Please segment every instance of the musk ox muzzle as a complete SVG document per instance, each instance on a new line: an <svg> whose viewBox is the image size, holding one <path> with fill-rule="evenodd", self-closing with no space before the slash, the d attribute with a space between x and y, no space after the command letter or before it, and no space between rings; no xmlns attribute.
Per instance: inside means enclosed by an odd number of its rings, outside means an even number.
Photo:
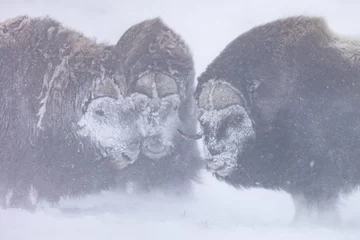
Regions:
<svg viewBox="0 0 360 240"><path fill-rule="evenodd" d="M171 150L172 146L168 144L159 136L148 136L150 137L146 137L143 139L141 149L142 149L142 153L152 159L160 159L166 156Z"/></svg>

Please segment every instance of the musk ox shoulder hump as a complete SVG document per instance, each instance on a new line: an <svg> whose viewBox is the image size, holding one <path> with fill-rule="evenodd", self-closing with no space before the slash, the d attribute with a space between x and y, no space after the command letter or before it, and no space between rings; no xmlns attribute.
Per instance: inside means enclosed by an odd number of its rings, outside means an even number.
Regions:
<svg viewBox="0 0 360 240"><path fill-rule="evenodd" d="M295 16L281 19L253 28L246 34L258 35L259 32L263 34L268 38L273 38L284 47L290 47L295 45L300 40L307 37L310 37L317 42L321 46L333 48L338 50L343 58L351 61L352 64L358 64L360 52L360 43L358 38L353 38L338 34L330 28L327 22L323 17L307 16Z"/></svg>
<svg viewBox="0 0 360 240"><path fill-rule="evenodd" d="M92 53L96 58L103 55L106 44L98 43L93 39L86 37L80 32L65 26L58 21L48 16L42 17L31 17L26 15L22 15L14 18L12 18L0 23L0 42L2 47L9 46L16 48L25 50L26 47L34 47L39 51L45 50L43 53L46 58L50 54L48 50L51 49L62 48L64 52L79 53L86 49L87 54Z"/></svg>
<svg viewBox="0 0 360 240"><path fill-rule="evenodd" d="M294 44L297 40L309 35L314 35L318 36L322 39L326 40L330 40L332 35L326 22L324 18L320 17L300 16L293 16L295 17L290 17L276 20L272 22L261 25L250 30L247 34L257 34L261 33L270 38L272 37L276 39L280 42L286 45L290 45Z"/></svg>
<svg viewBox="0 0 360 240"><path fill-rule="evenodd" d="M299 43L307 45L308 49L311 44L315 49L327 51L339 56L335 61L327 59L329 63L339 66L339 62L357 66L359 64L360 48L360 43L358 39L345 36L338 34L331 29L326 21L323 17L311 16L294 16L276 20L254 27L247 31L241 34L227 45L213 61L207 66L206 71L202 73L198 79L199 85L211 79L229 79L234 78L234 74L241 70L241 65L248 61L248 63L252 61L252 66L267 57L268 61L281 65L287 63L286 54L292 54L288 51L299 47Z"/></svg>

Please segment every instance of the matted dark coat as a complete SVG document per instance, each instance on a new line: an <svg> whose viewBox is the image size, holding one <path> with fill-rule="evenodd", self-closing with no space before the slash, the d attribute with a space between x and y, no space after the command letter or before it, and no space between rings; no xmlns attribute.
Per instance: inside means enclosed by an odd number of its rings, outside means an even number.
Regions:
<svg viewBox="0 0 360 240"><path fill-rule="evenodd" d="M197 126L196 105L193 95L195 88L195 74L193 58L190 49L177 33L164 24L160 18L154 18L135 25L125 32L116 45L116 50L122 61L128 87L126 95L132 100L141 114L141 122L140 126L142 138L140 145L141 152L136 162L124 170L125 174L119 175L119 182L129 182L125 179L130 179L139 191L145 191L158 188L167 189L171 192L180 193L187 192L192 182L199 180L198 173L203 167L203 162L200 157L200 151L195 141L190 141L181 136L177 130L195 132Z"/></svg>
<svg viewBox="0 0 360 240"><path fill-rule="evenodd" d="M323 18L299 16L281 19L256 27L242 34L229 44L198 78L199 82L196 93L199 110L198 116L203 128L205 149L208 157L207 166L218 178L238 188L260 187L270 189L280 189L290 193L294 200L296 209L296 218L306 216L309 211L316 210L321 219L331 213L333 221L336 217L336 207L341 193L347 193L359 186L360 180L360 127L360 66L359 61L360 45L358 40L348 40L331 32Z"/></svg>
<svg viewBox="0 0 360 240"><path fill-rule="evenodd" d="M145 121L135 99L129 96L131 76L125 74L123 60L119 51L120 47L99 43L71 29L65 27L52 18L32 18L25 15L6 21L0 24L0 82L2 86L0 90L0 178L2 203L6 207L5 196L11 194L9 206L31 208L32 204L29 199L29 192L34 188L38 200L46 200L50 202L57 203L61 197L81 196L117 186L126 184L125 181L142 180L141 184L147 184L151 175L156 174L157 169L148 172L140 165L132 168L142 168L135 176L124 170L136 162L143 151L143 142L150 133L141 129ZM196 178L196 170L192 168L189 174L172 169L175 165L168 164L161 172L162 177L166 171L175 171L184 177L178 181L189 182L191 178ZM186 85L186 81L193 82L191 54L187 59L189 66L189 72L181 72L187 77L177 79ZM152 149L155 157L164 153L163 148L155 144ZM176 131L177 124L169 124L164 127L169 131ZM154 32L150 27L145 35ZM173 144L171 149L175 152L177 145ZM150 88L149 82L142 85ZM163 88L166 92L168 87L164 84ZM198 159L195 153L194 162ZM159 185L164 182L153 182ZM189 104L189 110L194 111ZM183 151L176 151L181 155ZM186 160L190 158L188 152ZM157 38L156 34L151 37Z"/></svg>

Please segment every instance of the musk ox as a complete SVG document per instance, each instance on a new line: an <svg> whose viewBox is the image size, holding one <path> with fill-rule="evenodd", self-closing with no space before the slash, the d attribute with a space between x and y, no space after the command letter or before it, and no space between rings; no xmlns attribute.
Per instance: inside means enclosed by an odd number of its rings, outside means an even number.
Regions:
<svg viewBox="0 0 360 240"><path fill-rule="evenodd" d="M30 209L34 207L29 197L30 190L35 190L38 201L43 200L56 204L62 197L70 197L81 196L117 186L126 183L120 181L140 180L147 183L158 184L168 180L170 185L176 183L182 186L196 176L197 166L199 162L196 150L189 147L186 152L181 141L173 137L176 128L191 129L194 122L188 115L195 109L190 99L191 85L194 81L191 56L184 43L168 28L159 20L150 20L143 22L149 28L138 30L147 41L138 47L134 45L125 58L120 55L127 52L120 41L116 46L98 43L48 17L42 18L31 18L27 16L21 16L6 21L0 24L0 120L0 177L2 205ZM144 62L123 63L124 60L133 58L132 54L158 57L147 59L155 64L163 64L164 72L150 71L140 82L139 88L150 91L153 83L146 80L153 79L160 97L149 100L133 96L132 75L124 71L129 68L134 69ZM152 161L153 165L158 164L157 160L162 161L164 168L147 168L150 163L139 164L144 161ZM146 109L150 108L157 117L151 118L142 107ZM162 131L146 126L145 121L153 126L162 126ZM156 47L163 47L148 53L150 43ZM155 109L149 106L154 103L160 106ZM171 41L167 41L167 36L176 37ZM165 159L172 152L172 160ZM132 170L125 170L133 164ZM9 193L11 199L5 200ZM162 57L169 57L165 61ZM158 178L148 180L154 176ZM143 155L149 156L146 160Z"/></svg>
<svg viewBox="0 0 360 240"><path fill-rule="evenodd" d="M141 137L140 146L140 153L136 162L123 170L124 174L119 175L117 182L131 182L137 191L147 191L160 187L174 193L188 192L191 181L198 181L199 170L203 168L203 163L198 146L195 141L189 141L181 136L178 131L195 131L197 126L196 105L193 95L195 88L195 75L193 59L189 48L181 38L158 18L154 18L135 25L125 32L116 45L116 50L122 61L128 87L126 95L133 103L140 114L140 122L139 129Z"/></svg>
<svg viewBox="0 0 360 240"><path fill-rule="evenodd" d="M97 43L77 32L67 28L51 18L31 18L27 16L21 16L6 21L0 24L0 79L1 83L0 96L1 102L0 113L0 180L3 198L11 190L9 206L31 208L29 193L32 188L36 190L39 198L57 202L61 196L80 195L109 187L114 181L113 177L117 169L120 169L136 160L136 156L127 153L136 137L137 129L130 119L133 115L121 105L126 83L118 60L112 46ZM98 116L98 125L93 131L100 132L102 138L92 139L81 133L78 122L92 114Z"/></svg>
<svg viewBox="0 0 360 240"><path fill-rule="evenodd" d="M318 17L296 16L278 20L256 27L242 34L229 44L199 77L195 95L198 106L198 118L203 129L204 148L207 156L206 165L217 178L226 182L237 188L246 188L257 187L283 190L291 194L295 204L295 220L315 213L319 220L338 220L336 207L341 193L349 193L360 184L360 127L360 46L359 41L346 39L333 33L323 18Z"/></svg>

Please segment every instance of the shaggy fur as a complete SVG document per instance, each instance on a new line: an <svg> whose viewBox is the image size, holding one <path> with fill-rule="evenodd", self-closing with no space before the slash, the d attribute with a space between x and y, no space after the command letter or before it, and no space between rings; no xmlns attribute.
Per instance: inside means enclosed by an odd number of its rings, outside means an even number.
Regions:
<svg viewBox="0 0 360 240"><path fill-rule="evenodd" d="M50 18L31 18L24 15L1 23L0 28L0 70L1 82L0 97L2 103L0 109L0 160L1 182L5 187L4 195L12 189L12 195L9 206L30 208L29 193L32 186L36 191L39 197L56 203L61 196L80 195L108 187L114 182L112 178L112 171L116 169L111 162L101 157L94 145L88 139L79 137L73 129L85 110L85 103L93 97L99 88L94 86L96 82L108 81L113 84L117 81L124 82L112 47L97 43L70 29L64 27L58 22ZM105 90L98 93L106 96L119 97L115 86L110 86L115 90L115 95L107 94Z"/></svg>
<svg viewBox="0 0 360 240"><path fill-rule="evenodd" d="M193 97L195 77L194 66L192 55L188 47L182 39L159 19L155 18L135 25L124 34L117 44L117 52L122 60L128 87L127 96L141 102L139 108L142 115L142 134L143 140L154 137L160 140L161 144L172 146L165 156L159 158L140 153L138 160L133 164L124 170L126 174L120 176L119 181L128 182L129 177L139 190L150 190L158 187L167 188L172 192L187 192L192 181L199 181L198 174L203 165L196 142L187 140L177 133L177 129L192 132L196 130L197 123L195 99ZM139 81L148 83L148 87L153 83L157 85L150 89L143 89ZM176 91L168 91L174 87ZM161 106L158 110L157 105Z"/></svg>
<svg viewBox="0 0 360 240"><path fill-rule="evenodd" d="M56 204L61 197L72 197L81 196L125 184L129 181L141 181L139 185L160 185L167 181L171 189L177 183L182 186L195 177L199 168L198 152L192 146L185 152L180 138L173 146L177 162L173 160L165 163L162 168L150 167L146 159L154 165L154 161L142 157L142 143L148 132L144 131L145 119L137 104L137 98L130 96L132 75L123 71L131 67L128 63L122 64L125 58L119 53L124 51L120 43L115 46L97 43L77 32L63 26L58 22L50 18L33 18L22 16L0 23L0 103L0 176L2 204L6 206L5 196L11 192L9 207L33 208L28 195L32 187L35 191L38 200L46 200ZM190 84L194 82L191 55L187 55L186 63L189 69L181 69L175 80L185 84L185 98L181 99L181 108L176 112L180 118L185 118L183 127L192 128L193 121L187 122L187 115L193 111L195 103L189 100L191 89ZM146 54L146 41L139 49L133 48L139 55ZM166 124L164 130L175 132L177 125ZM154 31L149 28L144 34L150 34L149 40L156 40L156 35L151 35ZM171 32L165 25L161 26ZM150 148L156 150L157 145ZM163 91L168 89L165 84Z"/></svg>
<svg viewBox="0 0 360 240"><path fill-rule="evenodd" d="M281 189L291 194L295 203L297 219L306 216L313 210L322 218L330 212L334 221L337 217L336 208L340 193L348 193L360 184L360 175L359 146L360 142L360 66L359 57L360 45L358 40L347 40L331 32L323 18L301 16L282 19L256 27L242 34L229 44L198 79L199 83L195 93L199 108L199 119L203 128L205 145L208 156L207 167L213 171L217 177L238 188L262 187L269 189Z"/></svg>

